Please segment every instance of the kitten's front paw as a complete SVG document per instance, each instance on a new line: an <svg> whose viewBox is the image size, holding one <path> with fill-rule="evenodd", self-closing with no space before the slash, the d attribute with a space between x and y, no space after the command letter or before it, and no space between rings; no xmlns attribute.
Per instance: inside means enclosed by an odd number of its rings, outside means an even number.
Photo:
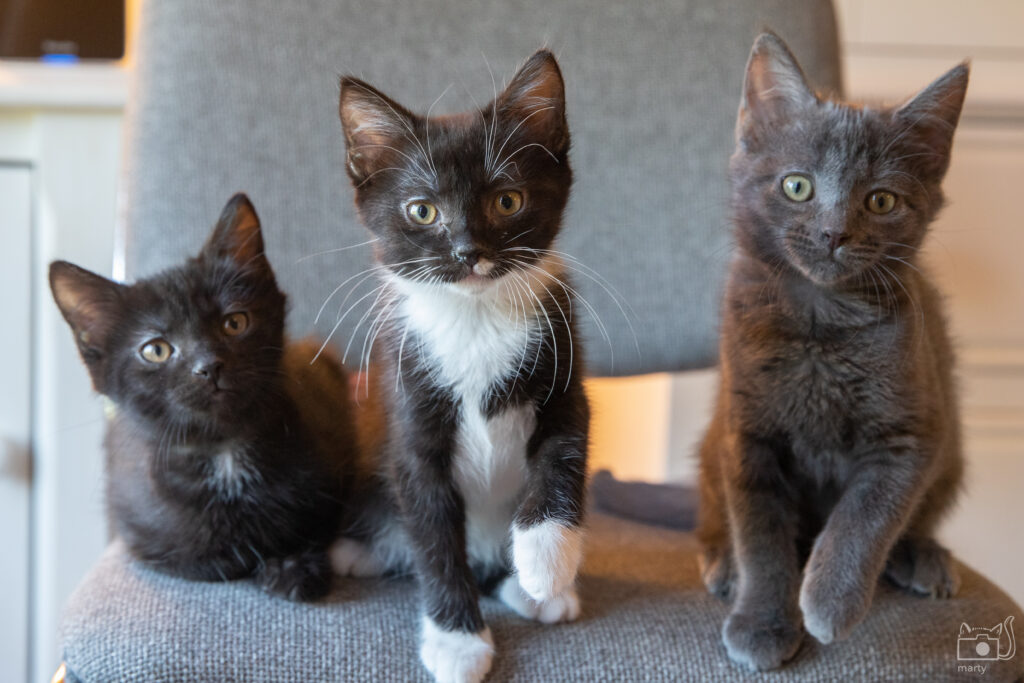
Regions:
<svg viewBox="0 0 1024 683"><path fill-rule="evenodd" d="M513 562L519 583L528 595L537 602L545 602L564 592L574 582L582 557L582 532L578 527L566 525L553 519L525 528L514 527L512 547Z"/></svg>
<svg viewBox="0 0 1024 683"><path fill-rule="evenodd" d="M439 683L476 683L482 680L490 669L494 651L494 647L489 628L477 633L444 630L428 617L424 617L420 653L421 661Z"/></svg>
<svg viewBox="0 0 1024 683"><path fill-rule="evenodd" d="M329 553L332 566L335 573L341 576L352 576L361 578L379 576L384 573L384 568L366 544L350 538L341 537L330 548Z"/></svg>
<svg viewBox="0 0 1024 683"><path fill-rule="evenodd" d="M727 602L731 597L735 583L736 575L731 551L728 547L724 548L705 548L698 557L699 567L702 579L709 593Z"/></svg>
<svg viewBox="0 0 1024 683"><path fill-rule="evenodd" d="M853 579L844 581L844 572L831 568L808 569L801 587L799 605L803 615L805 630L824 645L847 637L854 627L862 621L868 612L873 595L873 583L866 585Z"/></svg>
<svg viewBox="0 0 1024 683"><path fill-rule="evenodd" d="M520 585L517 577L513 575L504 579L497 592L497 597L505 604L522 617L548 624L573 621L580 616L580 603L575 587L570 586L562 592L545 601L539 602L531 598Z"/></svg>
<svg viewBox="0 0 1024 683"><path fill-rule="evenodd" d="M256 577L258 584L266 591L293 601L312 601L324 597L330 590L332 572L327 556L322 552L310 552L283 558L268 558L263 566L258 571Z"/></svg>
<svg viewBox="0 0 1024 683"><path fill-rule="evenodd" d="M763 671L775 669L794 656L799 648L803 634L798 619L794 616L780 615L778 610L770 610L763 613L746 613L734 612L727 617L722 630L722 638L731 659L753 671Z"/></svg>
<svg viewBox="0 0 1024 683"><path fill-rule="evenodd" d="M919 595L942 599L953 597L959 589L959 574L953 562L950 552L930 538L900 540L890 553L885 572L885 576L900 588Z"/></svg>

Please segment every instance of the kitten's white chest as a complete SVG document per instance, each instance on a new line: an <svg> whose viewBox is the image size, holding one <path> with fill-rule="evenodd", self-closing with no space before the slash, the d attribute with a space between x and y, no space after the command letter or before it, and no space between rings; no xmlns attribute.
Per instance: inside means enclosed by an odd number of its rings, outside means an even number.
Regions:
<svg viewBox="0 0 1024 683"><path fill-rule="evenodd" d="M432 287L421 290L405 287L404 315L421 343L421 352L432 362L435 383L449 389L460 407L452 473L466 505L468 552L472 558L495 562L503 555L519 493L526 478L526 447L536 425L534 407L530 404L507 408L488 418L482 411L492 392L534 357L536 317L527 318L502 286L492 285L488 290L474 295Z"/></svg>
<svg viewBox="0 0 1024 683"><path fill-rule="evenodd" d="M210 463L210 482L215 492L225 498L238 498L258 475L244 455L237 452L234 448L225 447L212 455Z"/></svg>

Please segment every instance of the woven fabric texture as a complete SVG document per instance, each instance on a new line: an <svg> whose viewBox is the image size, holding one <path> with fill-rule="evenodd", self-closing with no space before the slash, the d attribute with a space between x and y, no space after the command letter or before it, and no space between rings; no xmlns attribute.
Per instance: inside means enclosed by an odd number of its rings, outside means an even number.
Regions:
<svg viewBox="0 0 1024 683"><path fill-rule="evenodd" d="M745 62L755 34L768 25L787 39L815 82L827 90L839 87L837 40L832 9L828 0L765 0L724 3L714 0L646 0L640 4L603 0L519 0L468 4L461 0L412 3L401 0L217 0L163 0L143 4L133 97L130 101L125 183L127 275L146 276L197 251L225 201L236 191L248 191L263 220L270 258L291 301L290 330L298 336L314 330L326 336L344 310L375 285L372 278L362 283L339 310L339 303L360 278L347 282L314 326L315 313L333 289L371 264L370 246L331 252L365 242L371 236L357 221L343 162L343 140L337 115L338 75L355 73L421 113L449 88L432 113L470 109L491 99L493 72L498 88L533 51L546 44L556 52L565 74L576 180L560 247L608 281L607 291L586 268L574 281L607 329L607 342L589 312L580 309L592 374L631 374L705 366L715 360L718 303L729 252L726 170ZM371 297L358 303L333 334L334 342L360 351L367 320L356 330Z"/></svg>
<svg viewBox="0 0 1024 683"><path fill-rule="evenodd" d="M823 647L808 638L795 660L778 672L754 677L730 662L718 635L727 607L705 593L698 576L695 539L689 534L647 526L603 515L593 515L580 587L584 609L579 622L548 627L521 619L492 599L484 600L484 612L493 632L497 653L489 681L715 681L930 681L979 680L978 674L958 673L957 642L961 622L988 628L1015 614L1017 624L1024 622L1021 611L1004 593L964 566L962 590L954 600L942 601L911 597L882 585L868 619L845 641ZM157 574L129 560L123 547L115 542L72 598L64 620L63 641L66 664L85 682L187 682L430 681L417 656L418 614L415 586L410 579L341 579L326 603L297 605L266 595L249 582L198 584ZM1012 681L1024 675L1024 654L988 665L984 681Z"/></svg>

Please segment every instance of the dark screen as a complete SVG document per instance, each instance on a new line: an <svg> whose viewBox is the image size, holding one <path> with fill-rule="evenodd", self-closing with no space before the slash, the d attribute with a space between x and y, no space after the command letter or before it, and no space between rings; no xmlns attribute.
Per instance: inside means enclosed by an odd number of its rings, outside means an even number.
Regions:
<svg viewBox="0 0 1024 683"><path fill-rule="evenodd" d="M123 56L124 49L125 17L124 0L0 0L0 57L40 58L49 55L73 55L82 59L117 59Z"/></svg>

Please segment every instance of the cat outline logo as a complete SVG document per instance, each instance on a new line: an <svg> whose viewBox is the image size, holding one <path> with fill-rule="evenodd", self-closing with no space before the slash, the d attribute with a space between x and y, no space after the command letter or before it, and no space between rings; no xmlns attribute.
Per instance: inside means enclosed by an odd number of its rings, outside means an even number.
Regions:
<svg viewBox="0 0 1024 683"><path fill-rule="evenodd" d="M965 622L961 623L957 644L957 659L961 661L1005 661L1013 658L1016 653L1016 645L1012 624L1014 617L1009 615L1004 622L988 629L978 628L973 628ZM1000 647L1005 635L1007 642L1005 650Z"/></svg>

